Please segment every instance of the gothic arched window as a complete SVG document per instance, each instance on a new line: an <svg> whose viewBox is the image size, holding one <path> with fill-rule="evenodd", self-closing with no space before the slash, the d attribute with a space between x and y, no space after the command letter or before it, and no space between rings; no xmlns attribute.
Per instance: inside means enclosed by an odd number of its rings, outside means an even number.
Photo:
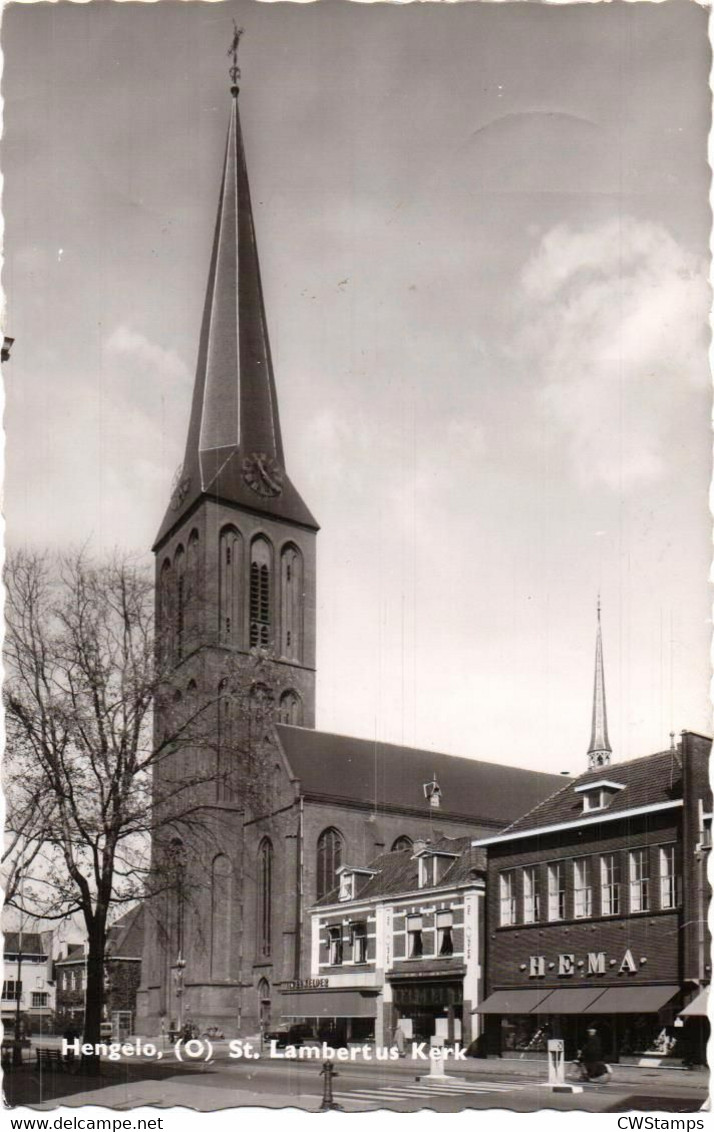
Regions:
<svg viewBox="0 0 714 1132"><path fill-rule="evenodd" d="M230 954L231 865L227 856L221 854L214 859L212 870L211 901L211 976L215 979L227 979L230 973L229 964Z"/></svg>
<svg viewBox="0 0 714 1132"><path fill-rule="evenodd" d="M225 644L241 644L242 560L242 539L240 533L232 526L221 531L219 543L219 638Z"/></svg>
<svg viewBox="0 0 714 1132"><path fill-rule="evenodd" d="M300 660L302 652L303 567L301 554L293 544L284 548L281 555L281 632L280 655L289 659Z"/></svg>
<svg viewBox="0 0 714 1132"><path fill-rule="evenodd" d="M266 957L271 954L272 918L272 896L273 848L270 839L266 837L261 841L258 851L258 887L257 891L258 899L257 917L258 929L258 948L259 954Z"/></svg>
<svg viewBox="0 0 714 1132"><path fill-rule="evenodd" d="M196 646L199 626L200 565L199 558L199 533L194 529L190 534L187 546L185 594L185 628L187 648L190 649Z"/></svg>
<svg viewBox="0 0 714 1132"><path fill-rule="evenodd" d="M410 849L413 847L413 840L407 835L399 835L394 842L391 849L392 852Z"/></svg>
<svg viewBox="0 0 714 1132"><path fill-rule="evenodd" d="M268 647L272 641L272 597L271 593L272 549L266 538L257 537L251 545L250 586L250 646Z"/></svg>
<svg viewBox="0 0 714 1132"><path fill-rule="evenodd" d="M281 723L298 726L302 724L302 702L298 694L293 690L287 690L280 696L278 718Z"/></svg>
<svg viewBox="0 0 714 1132"><path fill-rule="evenodd" d="M320 834L317 844L317 899L321 898L337 886L337 869L341 866L343 843L343 837L336 828L330 827Z"/></svg>
<svg viewBox="0 0 714 1132"><path fill-rule="evenodd" d="M176 598L175 655L177 660L182 659L185 649L185 605L186 595L185 590L186 586L185 579L185 553L183 547L179 546L176 552L174 560L174 568L176 588Z"/></svg>

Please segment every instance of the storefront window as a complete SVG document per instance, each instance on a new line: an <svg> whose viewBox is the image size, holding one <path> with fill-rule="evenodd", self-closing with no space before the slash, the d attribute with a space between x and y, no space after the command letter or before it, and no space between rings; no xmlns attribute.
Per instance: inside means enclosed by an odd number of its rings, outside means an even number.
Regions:
<svg viewBox="0 0 714 1132"><path fill-rule="evenodd" d="M563 861L548 864L548 920L554 920L565 919L565 866Z"/></svg>
<svg viewBox="0 0 714 1132"><path fill-rule="evenodd" d="M592 916L592 896L591 863L589 858L581 858L574 861L574 914L576 918L587 918Z"/></svg>
<svg viewBox="0 0 714 1132"><path fill-rule="evenodd" d="M351 925L351 931L353 954L353 961L357 964L363 964L367 962L367 926L365 922L358 922Z"/></svg>
<svg viewBox="0 0 714 1132"><path fill-rule="evenodd" d="M643 848L630 851L628 855L629 865L630 912L640 912L649 910L649 872L647 858L647 850Z"/></svg>
<svg viewBox="0 0 714 1132"><path fill-rule="evenodd" d="M407 922L408 954L409 958L421 958L423 954L422 916L408 916Z"/></svg>
<svg viewBox="0 0 714 1132"><path fill-rule="evenodd" d="M438 912L436 917L437 933L437 945L438 955L443 956L452 956L454 951L453 942L453 914L450 912Z"/></svg>
<svg viewBox="0 0 714 1132"><path fill-rule="evenodd" d="M552 1034L548 1023L540 1021L531 1015L512 1015L502 1018L502 1051L525 1052L542 1052L547 1050L547 1041Z"/></svg>
<svg viewBox="0 0 714 1132"><path fill-rule="evenodd" d="M342 936L340 927L330 927L328 932L329 944L329 961L331 965L342 965Z"/></svg>
<svg viewBox="0 0 714 1132"><path fill-rule="evenodd" d="M523 912L524 922L528 923L535 922L540 918L540 895L538 883L538 870L535 866L523 869Z"/></svg>
<svg viewBox="0 0 714 1132"><path fill-rule="evenodd" d="M600 859L601 907L602 916L615 915L620 914L620 883L619 860L617 854L605 854Z"/></svg>
<svg viewBox="0 0 714 1132"><path fill-rule="evenodd" d="M516 906L515 873L511 871L501 873L499 878L500 890L500 921L501 925L511 925L516 923Z"/></svg>
<svg viewBox="0 0 714 1132"><path fill-rule="evenodd" d="M677 890L678 884L676 854L674 845L668 845L660 848L659 852L660 866L660 908L669 909L676 907L677 901Z"/></svg>

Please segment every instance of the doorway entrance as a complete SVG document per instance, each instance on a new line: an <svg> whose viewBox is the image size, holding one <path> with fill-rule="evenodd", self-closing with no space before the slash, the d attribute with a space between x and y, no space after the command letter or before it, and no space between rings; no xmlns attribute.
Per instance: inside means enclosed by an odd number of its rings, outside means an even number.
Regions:
<svg viewBox="0 0 714 1132"><path fill-rule="evenodd" d="M267 979L261 978L258 984L259 1009L259 1013L261 1041L271 1029L271 994L270 985Z"/></svg>

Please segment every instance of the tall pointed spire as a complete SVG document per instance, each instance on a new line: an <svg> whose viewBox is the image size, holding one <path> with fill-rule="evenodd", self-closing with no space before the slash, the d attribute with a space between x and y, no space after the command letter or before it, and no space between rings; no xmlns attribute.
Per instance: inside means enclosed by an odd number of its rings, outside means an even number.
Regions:
<svg viewBox="0 0 714 1132"><path fill-rule="evenodd" d="M612 751L608 738L602 639L600 597L598 593L597 612L597 626L592 724L590 745L588 751L588 761L589 769L594 769L610 764Z"/></svg>
<svg viewBox="0 0 714 1132"><path fill-rule="evenodd" d="M240 34L237 28L229 54L234 56L230 71L232 103L205 304L185 457L171 501L158 536L158 544L201 496L208 496L317 529L316 522L286 474L276 392L242 135L239 119L236 52Z"/></svg>

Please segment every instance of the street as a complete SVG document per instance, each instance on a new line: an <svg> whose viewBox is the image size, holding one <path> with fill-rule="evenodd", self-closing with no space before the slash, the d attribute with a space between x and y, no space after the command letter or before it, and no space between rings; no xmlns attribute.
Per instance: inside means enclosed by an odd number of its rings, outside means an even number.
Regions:
<svg viewBox="0 0 714 1132"><path fill-rule="evenodd" d="M428 1064L413 1061L383 1064L337 1063L333 1100L346 1111L367 1111L381 1108L396 1111L416 1111L423 1108L441 1112L500 1108L525 1112L546 1108L564 1111L655 1111L686 1112L699 1110L706 1099L708 1077L704 1070L687 1073L616 1065L613 1080L607 1085L586 1085L580 1094L553 1094L545 1084L545 1064L495 1060L471 1062L441 1081L428 1077ZM186 1064L149 1061L103 1062L100 1079L51 1071L37 1072L32 1062L4 1076L6 1103L41 1109L92 1104L123 1110L149 1105L164 1107L179 1106L204 1111L240 1106L295 1107L314 1112L320 1108L324 1089L319 1061L286 1062L263 1059L252 1063L228 1059L224 1049L211 1062Z"/></svg>

